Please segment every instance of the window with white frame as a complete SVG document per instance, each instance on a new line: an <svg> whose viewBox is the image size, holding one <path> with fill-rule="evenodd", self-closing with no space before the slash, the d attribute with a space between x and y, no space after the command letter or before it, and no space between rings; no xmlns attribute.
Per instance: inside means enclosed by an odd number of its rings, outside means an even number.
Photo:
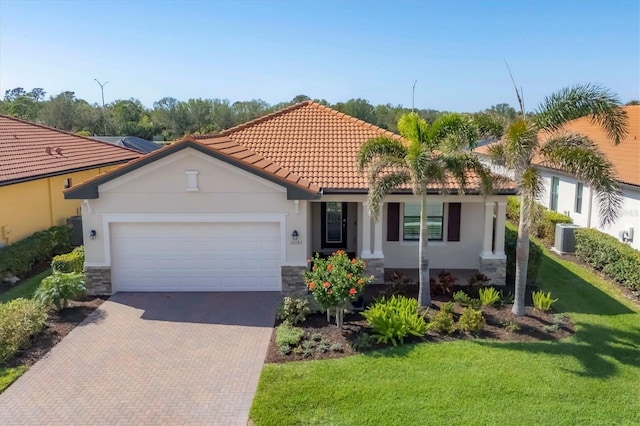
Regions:
<svg viewBox="0 0 640 426"><path fill-rule="evenodd" d="M549 209L552 211L557 211L558 205L559 183L559 178L557 177L552 177L551 186L551 190L550 205Z"/></svg>
<svg viewBox="0 0 640 426"><path fill-rule="evenodd" d="M405 203L404 208L402 225L403 233L403 240L408 241L418 241L420 234L420 203ZM443 203L429 203L427 206L427 226L428 240L433 241L443 241L443 222L444 212Z"/></svg>
<svg viewBox="0 0 640 426"><path fill-rule="evenodd" d="M581 213L582 211L583 197L583 184L581 183L577 183L576 185L575 202L575 209L574 209L576 213Z"/></svg>

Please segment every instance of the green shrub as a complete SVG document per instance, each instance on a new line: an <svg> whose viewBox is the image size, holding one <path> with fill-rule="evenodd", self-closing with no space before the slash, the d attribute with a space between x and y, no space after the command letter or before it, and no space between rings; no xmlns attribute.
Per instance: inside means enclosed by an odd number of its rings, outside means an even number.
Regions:
<svg viewBox="0 0 640 426"><path fill-rule="evenodd" d="M38 262L49 261L52 257L69 251L71 247L71 235L72 231L69 226L56 226L46 230L37 232L26 238L8 246L0 248L0 274L10 272L20 277L26 277Z"/></svg>
<svg viewBox="0 0 640 426"><path fill-rule="evenodd" d="M419 304L417 300L395 295L390 298L383 297L364 311L362 315L367 321L369 325L374 331L373 337L379 342L386 344L390 342L395 346L400 342L401 344L407 335L423 336L427 330L427 324L423 316L418 313Z"/></svg>
<svg viewBox="0 0 640 426"><path fill-rule="evenodd" d="M305 298L297 298L285 297L283 300L278 312L277 317L283 321L294 325L304 321L311 310L309 305L309 301Z"/></svg>
<svg viewBox="0 0 640 426"><path fill-rule="evenodd" d="M517 322L510 320L507 321L503 322L502 325L505 330L509 332L517 332L521 330L520 326Z"/></svg>
<svg viewBox="0 0 640 426"><path fill-rule="evenodd" d="M479 289L479 297L482 305L492 306L500 302L500 295L496 289L492 287L487 287Z"/></svg>
<svg viewBox="0 0 640 426"><path fill-rule="evenodd" d="M338 342L331 344L330 349L331 351L336 352L343 352L344 350L344 348L342 344Z"/></svg>
<svg viewBox="0 0 640 426"><path fill-rule="evenodd" d="M573 223L573 221L570 217L560 213L554 211L550 211L545 209L541 223L537 224L536 229L536 236L539 238L552 241L554 240L555 236L556 225L560 223Z"/></svg>
<svg viewBox="0 0 640 426"><path fill-rule="evenodd" d="M511 221L515 223L519 222L520 208L520 196L508 196L507 199L506 213L506 217Z"/></svg>
<svg viewBox="0 0 640 426"><path fill-rule="evenodd" d="M45 307L36 301L19 298L0 305L0 364L5 362L10 359L20 350L26 347L30 339L30 337L38 333L43 329L46 318L46 312Z"/></svg>
<svg viewBox="0 0 640 426"><path fill-rule="evenodd" d="M454 332L456 328L453 316L453 310L449 310L444 307L448 304L443 304L441 308L431 320L428 325L428 329L435 332L442 334L449 334Z"/></svg>
<svg viewBox="0 0 640 426"><path fill-rule="evenodd" d="M34 299L46 306L54 305L57 310L66 309L69 300L76 300L84 297L86 293L86 289L84 281L84 275L80 273L60 273L56 272L42 280L41 283L34 293Z"/></svg>
<svg viewBox="0 0 640 426"><path fill-rule="evenodd" d="M539 310L545 312L550 310L553 303L554 303L559 299L551 299L551 292L546 293L546 294L542 291L537 291L532 293L532 296L534 307Z"/></svg>
<svg viewBox="0 0 640 426"><path fill-rule="evenodd" d="M504 293L502 290L499 292L500 296L500 300L501 304L513 304L514 302L514 296L512 292Z"/></svg>
<svg viewBox="0 0 640 426"><path fill-rule="evenodd" d="M507 284L513 285L515 282L516 256L517 236L517 232L506 227L505 234L505 253L507 258L506 269L506 278ZM529 255L527 277L527 284L530 285L535 283L537 279L539 270L542 260L542 251L537 244L530 240L529 243Z"/></svg>
<svg viewBox="0 0 640 426"><path fill-rule="evenodd" d="M350 343L351 348L356 351L363 351L369 349L372 345L374 338L370 335L366 333L363 333L359 335L352 341Z"/></svg>
<svg viewBox="0 0 640 426"><path fill-rule="evenodd" d="M468 306L472 298L463 291L461 290L453 294L453 300L458 303L462 306Z"/></svg>
<svg viewBox="0 0 640 426"><path fill-rule="evenodd" d="M56 256L52 259L51 266L54 272L70 273L72 272L79 273L83 273L84 259L85 261L84 246L79 246L69 253L63 254Z"/></svg>
<svg viewBox="0 0 640 426"><path fill-rule="evenodd" d="M441 310L447 313L453 314L453 313L455 309L454 304L451 302L447 302L443 304L442 303Z"/></svg>
<svg viewBox="0 0 640 426"><path fill-rule="evenodd" d="M458 322L457 326L460 330L471 333L477 333L483 330L485 325L485 320L481 311L470 308L464 308Z"/></svg>
<svg viewBox="0 0 640 426"><path fill-rule="evenodd" d="M287 345L291 347L297 346L300 342L305 332L301 328L292 326L292 325L286 322L279 325L276 329L276 346L281 347Z"/></svg>
<svg viewBox="0 0 640 426"><path fill-rule="evenodd" d="M594 268L601 271L624 286L636 291L640 290L640 252L621 242L609 235L593 229L578 229L575 231L576 245L576 256L590 265Z"/></svg>

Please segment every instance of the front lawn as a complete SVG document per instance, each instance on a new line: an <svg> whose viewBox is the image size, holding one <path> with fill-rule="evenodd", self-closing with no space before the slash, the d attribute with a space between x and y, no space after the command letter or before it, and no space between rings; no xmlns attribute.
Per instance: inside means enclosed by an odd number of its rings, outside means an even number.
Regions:
<svg viewBox="0 0 640 426"><path fill-rule="evenodd" d="M27 366L18 366L20 367L8 368L4 368L0 367L0 393L1 393L18 378L27 370Z"/></svg>
<svg viewBox="0 0 640 426"><path fill-rule="evenodd" d="M540 273L541 288L559 298L554 310L569 315L576 326L576 334L570 339L546 342L508 342L473 340L408 345L340 359L265 365L250 415L256 425L330 424L343 425L504 424L530 425L539 424L640 424L640 309L622 296L620 290L577 265L561 260L545 250Z"/></svg>
<svg viewBox="0 0 640 426"><path fill-rule="evenodd" d="M0 293L0 303L4 303L17 298L31 299L33 295L42 280L43 279L51 274L51 268L44 271L27 279L26 279L4 293Z"/></svg>

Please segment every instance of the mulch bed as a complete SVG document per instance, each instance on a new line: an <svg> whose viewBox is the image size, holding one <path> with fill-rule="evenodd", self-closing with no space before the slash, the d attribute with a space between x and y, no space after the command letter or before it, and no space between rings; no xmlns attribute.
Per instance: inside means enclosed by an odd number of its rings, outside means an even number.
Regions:
<svg viewBox="0 0 640 426"><path fill-rule="evenodd" d="M89 296L80 301L69 301L69 306L58 313L54 311L50 312L43 331L39 334L33 337L29 346L6 363L6 367L31 366L44 356L60 341L102 304L108 298L104 297Z"/></svg>
<svg viewBox="0 0 640 426"><path fill-rule="evenodd" d="M441 335L430 331L423 337L417 338L412 336L405 338L405 343L438 342L476 338L506 341L546 341L563 339L572 335L575 331L574 326L568 318L563 316L561 325L554 326L554 319L558 320L553 312L540 312L527 306L526 316L518 317L511 313L511 304L498 307L481 306L486 322L484 330L477 335L458 332L448 335ZM324 352L316 351L308 355L292 352L286 355L279 351L275 342L275 328L272 335L265 363L281 363L301 360L338 358L390 346L374 343L369 348L362 350L357 350L352 346L357 346L357 339L365 333L370 335L373 333L360 313L345 314L343 333L340 332L334 322L328 324L326 314L314 314L308 317L304 323L296 325L304 330L303 342L316 340L321 336L328 341L330 345L337 343L342 347L342 351L335 351L330 349ZM430 310L435 313L443 304L452 299L450 297L434 296L433 304ZM519 330L515 331L508 331L505 327L505 323L517 323ZM456 323L463 309L456 304L454 317ZM407 295L411 296L414 291L409 290Z"/></svg>

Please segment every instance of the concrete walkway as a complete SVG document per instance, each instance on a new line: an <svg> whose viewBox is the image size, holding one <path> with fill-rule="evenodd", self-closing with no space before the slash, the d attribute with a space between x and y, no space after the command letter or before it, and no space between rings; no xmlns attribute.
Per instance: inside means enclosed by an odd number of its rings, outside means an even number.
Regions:
<svg viewBox="0 0 640 426"><path fill-rule="evenodd" d="M148 424L189 425L195 424L220 425L246 425L249 411L268 346L280 294L276 293L117 293L66 337L45 357L0 395L0 424L5 425L83 425Z"/></svg>

